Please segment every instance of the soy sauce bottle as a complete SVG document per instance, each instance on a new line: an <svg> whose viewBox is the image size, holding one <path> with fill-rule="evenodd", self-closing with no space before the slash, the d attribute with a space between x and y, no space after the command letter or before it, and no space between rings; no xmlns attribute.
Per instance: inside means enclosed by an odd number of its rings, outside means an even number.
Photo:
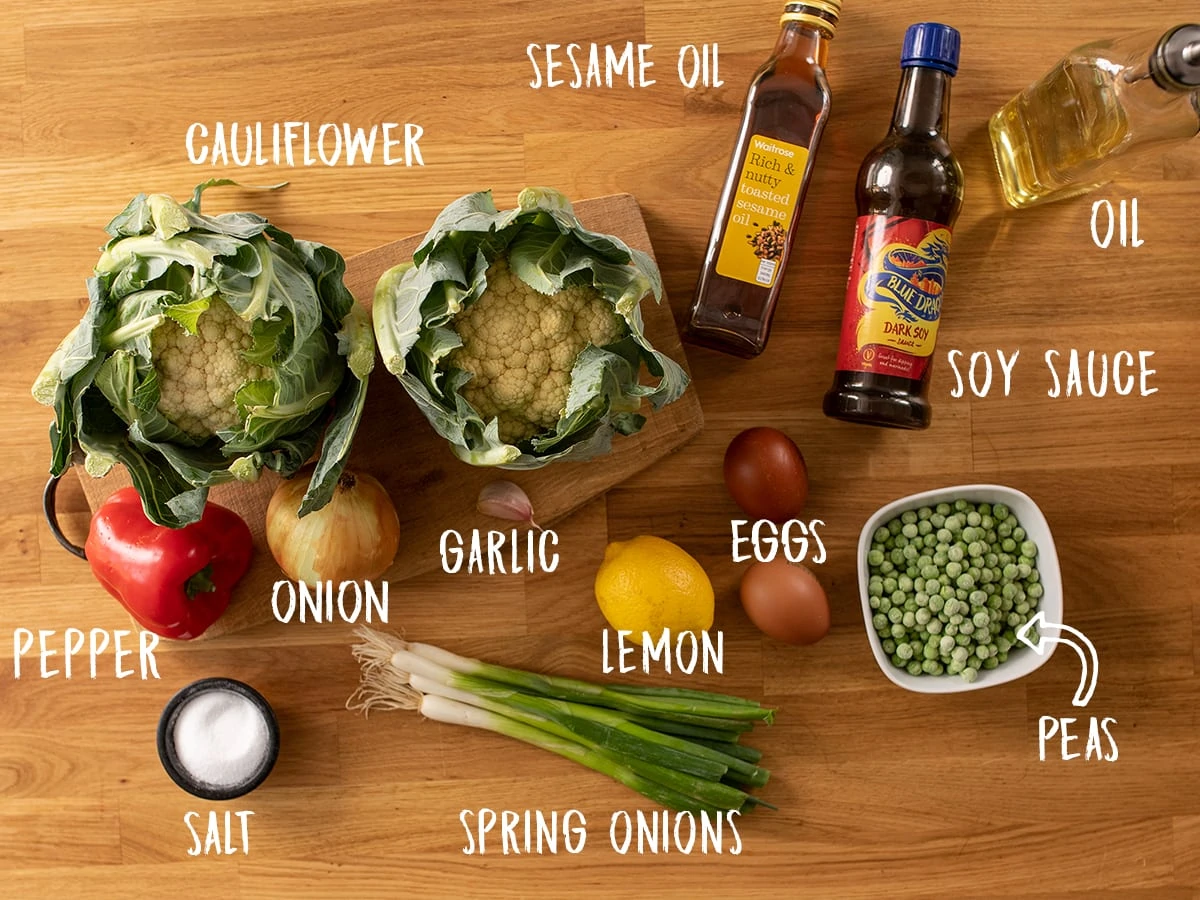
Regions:
<svg viewBox="0 0 1200 900"><path fill-rule="evenodd" d="M764 351L817 150L830 109L831 97L824 69L830 40L834 37L842 6L841 0L807 0L787 3L781 19L782 31L772 55L753 76L744 109L741 129L720 200L684 336L687 341L741 357L755 357Z"/></svg>
<svg viewBox="0 0 1200 900"><path fill-rule="evenodd" d="M901 54L902 77L889 134L867 156L859 171L856 192L858 217L834 384L823 399L826 416L858 423L905 429L927 428L931 420L928 386L945 285L952 230L962 203L963 175L947 141L951 84L958 67L960 36L954 28L936 23L919 23L907 29Z"/></svg>

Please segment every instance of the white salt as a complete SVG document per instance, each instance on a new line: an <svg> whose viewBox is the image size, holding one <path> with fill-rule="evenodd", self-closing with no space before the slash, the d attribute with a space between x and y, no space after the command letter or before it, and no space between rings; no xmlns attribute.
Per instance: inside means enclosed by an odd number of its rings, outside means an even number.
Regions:
<svg viewBox="0 0 1200 900"><path fill-rule="evenodd" d="M266 760L269 748L269 733L266 720L258 707L240 693L219 689L200 693L185 702L177 715L173 737L176 755L183 769L196 782L213 788L231 788L243 785L259 773Z"/></svg>

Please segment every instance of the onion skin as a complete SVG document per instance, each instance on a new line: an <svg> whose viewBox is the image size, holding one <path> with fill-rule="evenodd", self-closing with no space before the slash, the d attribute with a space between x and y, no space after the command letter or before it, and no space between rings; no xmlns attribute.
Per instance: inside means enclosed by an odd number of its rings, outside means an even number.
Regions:
<svg viewBox="0 0 1200 900"><path fill-rule="evenodd" d="M312 585L322 582L368 581L381 577L390 567L399 548L400 528L396 509L385 489L375 478L364 473L342 472L331 500L325 507L300 518L297 512L314 467L308 466L278 488L272 496L266 513L266 538L275 560L290 579Z"/></svg>

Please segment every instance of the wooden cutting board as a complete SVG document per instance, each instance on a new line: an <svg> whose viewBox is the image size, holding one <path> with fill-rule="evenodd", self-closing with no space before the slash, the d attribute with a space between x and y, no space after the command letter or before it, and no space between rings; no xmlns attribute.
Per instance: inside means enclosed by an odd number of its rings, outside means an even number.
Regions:
<svg viewBox="0 0 1200 900"><path fill-rule="evenodd" d="M454 457L447 442L434 431L394 377L378 361L370 383L365 412L352 451L349 467L375 475L387 488L397 508L401 527L401 548L385 579L395 582L440 568L439 546L442 533L449 528L465 534L474 528L506 530L514 525L478 515L474 506L481 486L500 477L520 484L531 497L539 525L548 526L681 447L703 428L702 410L693 386L676 402L649 416L646 425L636 436L614 438L612 454L584 463L557 463L532 471L511 472L470 466ZM245 519L255 538L256 554L250 570L237 587L229 609L200 639L211 639L272 620L271 594L274 583L283 577L265 542L265 511L280 478L267 470L257 483L219 485L210 492L210 500L235 510ZM577 202L576 214L589 229L618 236L630 246L654 254L638 204L631 194L620 194ZM423 233L367 251L347 260L346 284L361 303L370 308L376 282L384 271L410 258L423 239ZM660 305L647 298L642 304L646 333L655 347L688 368L668 301L665 297ZM93 510L114 491L130 483L120 467L103 479L93 479L80 472L83 490Z"/></svg>

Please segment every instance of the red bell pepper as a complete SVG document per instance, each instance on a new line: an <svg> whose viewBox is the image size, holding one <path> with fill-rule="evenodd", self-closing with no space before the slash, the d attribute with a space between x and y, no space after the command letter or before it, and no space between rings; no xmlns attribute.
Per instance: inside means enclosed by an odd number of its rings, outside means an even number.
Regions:
<svg viewBox="0 0 1200 900"><path fill-rule="evenodd" d="M206 505L201 520L177 530L158 525L146 518L138 493L132 487L118 490L106 500L94 514L84 550L94 575L143 628L164 637L186 640L198 637L226 611L233 586L248 570L254 543L247 524L232 510L210 503Z"/></svg>

